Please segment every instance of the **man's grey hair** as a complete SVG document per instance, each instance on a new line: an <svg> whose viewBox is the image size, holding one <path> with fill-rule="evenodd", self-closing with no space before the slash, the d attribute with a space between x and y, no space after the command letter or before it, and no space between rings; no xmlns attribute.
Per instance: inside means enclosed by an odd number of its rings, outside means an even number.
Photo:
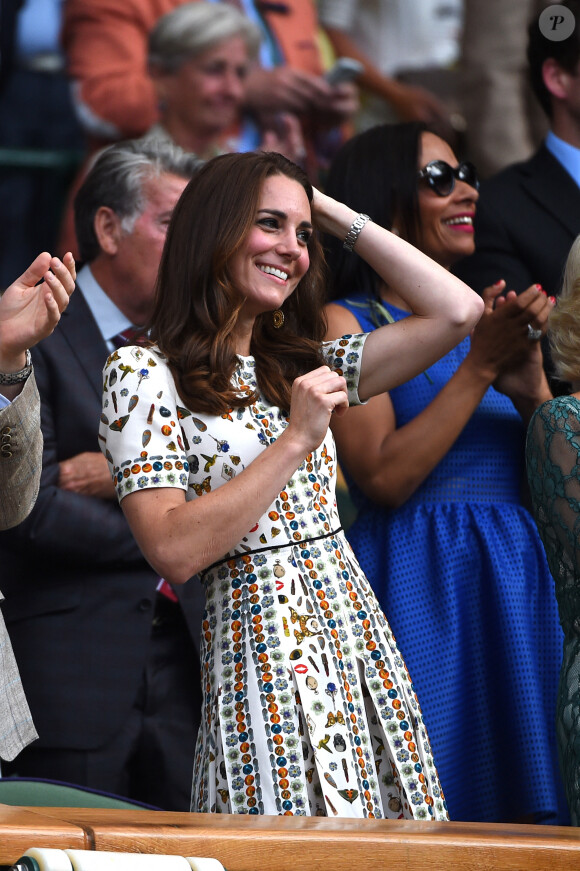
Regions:
<svg viewBox="0 0 580 871"><path fill-rule="evenodd" d="M250 58L254 59L257 55L261 40L261 30L243 13L226 3L192 2L181 6L161 17L151 32L149 38L149 64L169 73L174 72L186 61L221 42L239 35L245 41Z"/></svg>
<svg viewBox="0 0 580 871"><path fill-rule="evenodd" d="M175 145L162 143L148 144L138 140L129 140L107 148L98 155L76 195L74 203L75 227L81 262L91 263L101 252L94 225L97 212L101 207L109 207L121 220L121 225L124 233L131 233L137 220L146 207L146 199L143 188L146 180L168 173L189 180L201 165L199 159Z"/></svg>

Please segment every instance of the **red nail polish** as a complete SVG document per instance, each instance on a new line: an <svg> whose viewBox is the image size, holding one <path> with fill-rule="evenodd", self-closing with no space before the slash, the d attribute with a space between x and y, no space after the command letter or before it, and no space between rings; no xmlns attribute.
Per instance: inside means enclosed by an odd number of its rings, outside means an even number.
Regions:
<svg viewBox="0 0 580 871"><path fill-rule="evenodd" d="M494 282L493 287L497 287L501 285L502 284L504 280L502 279L497 280L499 281Z"/></svg>
<svg viewBox="0 0 580 871"><path fill-rule="evenodd" d="M550 302L554 305L556 304L556 298L555 296L551 296L548 298Z"/></svg>
<svg viewBox="0 0 580 871"><path fill-rule="evenodd" d="M534 286L538 291L542 291L542 285L540 284L535 284Z"/></svg>

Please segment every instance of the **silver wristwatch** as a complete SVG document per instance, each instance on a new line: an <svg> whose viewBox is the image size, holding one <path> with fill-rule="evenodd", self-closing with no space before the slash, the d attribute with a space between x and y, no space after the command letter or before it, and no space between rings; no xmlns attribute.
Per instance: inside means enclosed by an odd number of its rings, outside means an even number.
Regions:
<svg viewBox="0 0 580 871"><path fill-rule="evenodd" d="M30 351L26 349L26 365L20 370L13 373L4 373L0 372L0 384L5 385L11 385L23 382L28 378L32 370L32 363Z"/></svg>
<svg viewBox="0 0 580 871"><path fill-rule="evenodd" d="M371 220L369 216L363 213L359 213L353 222L343 242L343 248L348 251L352 252L359 235L367 222Z"/></svg>

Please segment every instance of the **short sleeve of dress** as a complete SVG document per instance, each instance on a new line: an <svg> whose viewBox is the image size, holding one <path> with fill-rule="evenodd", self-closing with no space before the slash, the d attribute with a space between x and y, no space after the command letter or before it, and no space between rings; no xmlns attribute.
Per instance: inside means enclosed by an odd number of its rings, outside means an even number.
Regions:
<svg viewBox="0 0 580 871"><path fill-rule="evenodd" d="M324 342L322 346L322 353L326 364L336 371L346 379L349 405L360 405L365 404L359 399L358 390L363 349L368 333L361 333L357 334L347 334L336 340Z"/></svg>
<svg viewBox="0 0 580 871"><path fill-rule="evenodd" d="M104 369L103 402L99 434L100 446L108 461L119 500L135 490L156 487L173 487L188 490L188 463L184 449L179 419L190 412L181 407L173 379L164 357L157 349L129 346L118 350L109 357Z"/></svg>

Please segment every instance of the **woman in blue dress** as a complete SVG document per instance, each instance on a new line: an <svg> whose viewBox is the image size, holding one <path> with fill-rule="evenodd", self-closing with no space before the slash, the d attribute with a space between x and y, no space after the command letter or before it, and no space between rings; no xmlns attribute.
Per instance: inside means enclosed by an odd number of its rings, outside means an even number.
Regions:
<svg viewBox="0 0 580 871"><path fill-rule="evenodd" d="M350 542L389 619L419 695L452 820L568 822L556 760L555 707L562 642L553 585L533 519L521 502L525 424L537 406L550 395L538 340L552 303L536 284L517 297L501 280L485 291L485 313L471 337L412 380L333 421L333 430L358 516L349 533ZM474 250L473 218L479 193L474 166L458 162L448 144L416 123L376 127L350 141L337 156L326 187L330 195L368 213L377 222L412 242L447 269ZM408 305L359 258L349 256L328 240L334 304L328 306L329 338L408 318ZM467 778L462 759L471 759L473 774Z"/></svg>

